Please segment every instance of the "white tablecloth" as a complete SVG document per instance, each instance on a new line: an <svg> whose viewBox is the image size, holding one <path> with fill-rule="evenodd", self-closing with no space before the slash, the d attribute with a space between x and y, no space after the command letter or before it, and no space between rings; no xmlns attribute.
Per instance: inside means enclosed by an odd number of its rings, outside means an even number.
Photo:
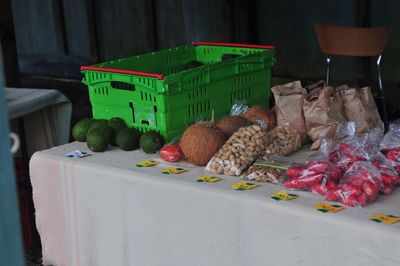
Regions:
<svg viewBox="0 0 400 266"><path fill-rule="evenodd" d="M34 152L67 143L69 139L70 123L72 107L71 103L63 94L56 90L19 88L5 88L5 94L8 110L8 117L11 121L11 129L17 131L18 129L16 118L23 118L26 138L27 152L29 156Z"/></svg>
<svg viewBox="0 0 400 266"><path fill-rule="evenodd" d="M172 266L201 265L208 266L263 265L400 265L400 223L392 225L376 223L368 219L370 215L381 212L399 216L400 190L388 198L381 196L376 203L363 209L348 208L338 213L323 213L312 208L316 203L324 202L322 197L306 192L299 192L300 198L290 201L276 201L270 198L271 194L283 188L270 184L263 184L251 191L235 191L230 188L238 179L234 177L221 176L225 179L215 184L195 182L195 177L205 174L200 167L189 168L189 172L178 175L164 175L160 173L162 165L146 168L138 168L133 164L144 159L155 158L139 151L125 152L116 148L81 159L66 158L63 153L77 149L88 151L85 144L77 142L36 153L31 158L30 167L37 226L42 240L44 264L63 265L102 266L135 265L146 266L151 265Z"/></svg>

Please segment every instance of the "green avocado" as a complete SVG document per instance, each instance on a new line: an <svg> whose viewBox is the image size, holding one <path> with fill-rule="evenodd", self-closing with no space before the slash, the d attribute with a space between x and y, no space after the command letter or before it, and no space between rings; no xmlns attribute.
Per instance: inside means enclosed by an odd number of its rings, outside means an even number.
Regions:
<svg viewBox="0 0 400 266"><path fill-rule="evenodd" d="M93 119L93 121L89 128L88 133L93 129L99 127L103 127L108 125L108 120L104 119Z"/></svg>
<svg viewBox="0 0 400 266"><path fill-rule="evenodd" d="M140 131L134 128L124 128L117 133L116 138L116 142L117 146L123 150L128 151L136 149L139 147L139 143L141 135Z"/></svg>
<svg viewBox="0 0 400 266"><path fill-rule="evenodd" d="M111 145L113 146L117 146L116 141L116 137L119 132L127 127L125 123L121 118L117 117L112 117L108 123L108 127L109 125L112 129Z"/></svg>
<svg viewBox="0 0 400 266"><path fill-rule="evenodd" d="M157 152L162 147L164 143L163 139L160 134L154 131L150 131L143 134L140 139L140 146L142 150L146 153L152 154Z"/></svg>
<svg viewBox="0 0 400 266"><path fill-rule="evenodd" d="M85 142L86 140L87 133L94 121L92 118L85 118L81 120L74 125L72 131L72 136L74 140L81 142Z"/></svg>
<svg viewBox="0 0 400 266"><path fill-rule="evenodd" d="M93 151L96 152L101 152L105 151L110 143L110 140L112 135L112 131L111 127L107 126L97 126L99 127L91 128L88 134L86 139L88 148Z"/></svg>

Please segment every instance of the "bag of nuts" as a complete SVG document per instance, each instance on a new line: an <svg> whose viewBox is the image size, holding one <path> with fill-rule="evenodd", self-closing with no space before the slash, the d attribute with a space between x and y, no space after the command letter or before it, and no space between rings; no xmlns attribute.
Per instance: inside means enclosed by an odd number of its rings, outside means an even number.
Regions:
<svg viewBox="0 0 400 266"><path fill-rule="evenodd" d="M250 180L258 182L270 182L276 184L284 177L284 171L285 170L270 166L258 161L258 162L254 163L250 168L243 173L242 178L242 179L246 180Z"/></svg>
<svg viewBox="0 0 400 266"><path fill-rule="evenodd" d="M268 160L268 156L273 155L277 155L286 156L300 149L302 145L301 141L301 137L297 130L293 127L288 124L281 124L267 134L265 140L264 138L264 143L265 149L261 156L263 160Z"/></svg>
<svg viewBox="0 0 400 266"><path fill-rule="evenodd" d="M303 102L304 98L307 94L306 90L302 86L300 81L295 81L290 83L282 85L278 85L270 88L274 95L276 112L277 122L278 126L287 123L291 123L292 127L296 128L300 135L303 143L307 143L308 139L303 108Z"/></svg>
<svg viewBox="0 0 400 266"><path fill-rule="evenodd" d="M223 174L235 176L238 176L251 165L264 149L264 140L266 133L264 129L257 125L253 125L246 127L240 128L239 131L235 132L207 164L206 169L208 171L217 174Z"/></svg>
<svg viewBox="0 0 400 266"><path fill-rule="evenodd" d="M345 116L348 121L355 121L357 128L357 134L361 134L365 133L372 128L377 127L383 128L383 124L381 119L371 91L370 87L365 87L360 89L352 88L345 88L348 86L344 85L337 88L340 92L343 103L343 107Z"/></svg>
<svg viewBox="0 0 400 266"><path fill-rule="evenodd" d="M309 137L314 142L310 149L314 150L318 149L321 143L321 137L333 138L335 136L338 125L341 123L347 122L343 112L343 104L339 93L336 93L333 87L326 86L324 82L319 82L320 87L313 89L304 100L303 107L307 131Z"/></svg>

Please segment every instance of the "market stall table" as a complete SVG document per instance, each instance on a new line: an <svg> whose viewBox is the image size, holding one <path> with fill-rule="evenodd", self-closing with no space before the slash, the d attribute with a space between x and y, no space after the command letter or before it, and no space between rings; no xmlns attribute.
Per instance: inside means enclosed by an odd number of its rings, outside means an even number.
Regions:
<svg viewBox="0 0 400 266"><path fill-rule="evenodd" d="M16 178L18 186L19 204L20 209L24 241L25 246L30 246L36 239L37 234L34 229L34 225L33 206L31 194L31 185L28 176L28 167L29 157L36 151L68 143L69 139L70 122L72 107L71 102L63 94L56 90L24 88L8 88L4 88L7 109L7 113L12 131L18 134L21 140L20 150L14 156L14 162L16 166Z"/></svg>
<svg viewBox="0 0 400 266"><path fill-rule="evenodd" d="M271 198L271 194L284 188L271 184L263 184L250 191L237 191L230 187L240 179L222 175L223 180L216 183L196 183L196 177L206 174L201 167L183 165L187 172L177 175L160 173L167 164L161 164L151 167L135 167L137 162L147 159L155 159L157 155L145 155L142 151L125 152L115 148L83 158L67 158L64 153L77 150L90 152L84 143L75 142L33 154L30 164L30 169L38 230L42 241L44 265L105 265L219 265L351 265L399 265L400 223L390 225L371 221L368 217L377 213L399 215L400 191L388 197L381 196L377 202L363 209L345 207L343 211L335 213L324 213L316 210L313 206L324 201L322 197L306 192L296 192L300 197L290 201L277 201Z"/></svg>

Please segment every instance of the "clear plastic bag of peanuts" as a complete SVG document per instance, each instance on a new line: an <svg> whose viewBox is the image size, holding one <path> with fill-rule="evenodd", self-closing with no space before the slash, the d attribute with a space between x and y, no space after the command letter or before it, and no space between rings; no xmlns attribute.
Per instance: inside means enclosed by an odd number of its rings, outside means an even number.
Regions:
<svg viewBox="0 0 400 266"><path fill-rule="evenodd" d="M246 170L256 159L264 149L264 139L266 135L265 129L258 125L253 125L241 128L231 136L228 140L213 157L208 163L206 167L206 171L217 174L223 174L235 176L240 176L244 170Z"/></svg>
<svg viewBox="0 0 400 266"><path fill-rule="evenodd" d="M268 160L268 156L275 155L286 156L300 149L302 145L301 141L301 137L297 130L288 123L284 124L278 126L272 130L268 132L264 141L265 149L261 155L262 160Z"/></svg>

